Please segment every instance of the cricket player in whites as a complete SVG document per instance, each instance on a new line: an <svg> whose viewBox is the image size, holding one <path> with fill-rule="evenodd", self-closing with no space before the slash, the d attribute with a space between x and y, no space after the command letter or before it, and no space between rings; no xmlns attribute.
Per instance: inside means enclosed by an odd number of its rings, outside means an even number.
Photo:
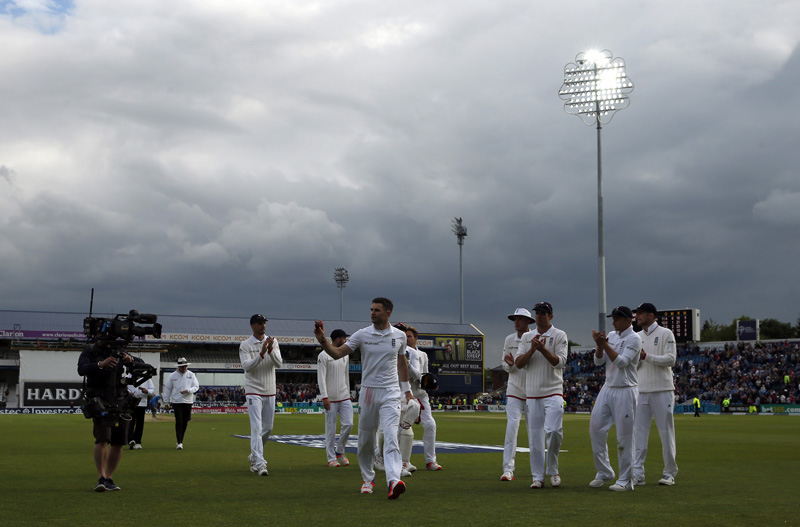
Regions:
<svg viewBox="0 0 800 527"><path fill-rule="evenodd" d="M652 420L654 419L661 439L664 468L658 485L674 485L677 473L675 432L673 414L675 397L672 370L676 360L676 342L672 330L659 326L656 320L657 311L653 303L642 303L634 312L642 331L637 332L643 343L638 366L639 393L634 428L634 440L635 448L633 472L634 485L645 485L644 463L647 455L649 434Z"/></svg>
<svg viewBox="0 0 800 527"><path fill-rule="evenodd" d="M429 361L427 353L417 349L418 331L413 326L397 324L398 329L405 330L407 339L407 355L409 362L409 376L413 394L421 405L420 422L423 428L423 441L426 470L439 471L443 469L436 461L435 443L436 439L436 423L432 416L432 412L427 391L422 386L422 376L429 373ZM406 431L401 428L399 440L401 452L403 456L403 467L411 473L416 472L416 468L410 461L413 445L413 433L410 429Z"/></svg>
<svg viewBox="0 0 800 527"><path fill-rule="evenodd" d="M532 479L531 489L544 488L545 480L545 456L547 460L546 473L550 476L551 487L559 487L561 483L558 461L560 448L563 438L563 415L564 411L563 382L563 370L567 360L568 348L568 339L565 332L554 327L551 323L553 316L553 308L549 302L538 302L533 309L537 328L524 334L521 339L515 362L516 367L526 374L527 412L526 420L529 442Z"/></svg>
<svg viewBox="0 0 800 527"><path fill-rule="evenodd" d="M326 339L323 321L315 321L314 334L322 348L335 360L360 350L362 363L362 387L359 401L358 458L363 480L360 493L369 495L373 492L375 472L374 465L376 431L380 427L384 433L384 462L389 499L396 499L406 491L406 485L400 478L402 462L397 440L401 409L401 398L405 399L406 406L413 397L408 379L408 366L406 358L406 334L390 325L389 320L394 304L387 298L379 297L373 300L370 308L372 325L357 331L341 346L335 347Z"/></svg>
<svg viewBox="0 0 800 527"><path fill-rule="evenodd" d="M633 314L628 306L618 306L613 309L610 316L615 329L606 336L604 332L592 331L592 337L597 346L594 357L594 365L599 366L605 365L606 373L606 380L598 395L590 417L590 435L595 467L597 471L595 478L590 483L591 487L598 488L615 477L609 458L607 440L608 432L613 424L616 428L619 471L619 476L616 482L608 488L613 491L625 491L634 490L632 467L634 442L633 431L638 391L637 365L639 361L641 348L641 339L632 327Z"/></svg>
<svg viewBox="0 0 800 527"><path fill-rule="evenodd" d="M349 461L345 455L345 449L353 424L353 409L350 397L349 368L349 356L334 360L326 351L319 353L317 364L318 387L325 411L325 436L326 454L329 467L349 466ZM342 346L349 335L340 329L336 329L331 332L331 342L334 347ZM335 437L336 433L337 415L342 423L338 443Z"/></svg>
<svg viewBox="0 0 800 527"><path fill-rule="evenodd" d="M250 320L252 336L240 344L239 355L245 378L245 394L251 428L251 452L249 456L250 470L260 476L268 476L267 464L263 454L263 449L273 428L274 423L276 392L276 383L275 372L283 363L278 342L272 337L266 335L266 318L260 314L254 314Z"/></svg>
<svg viewBox="0 0 800 527"><path fill-rule="evenodd" d="M519 426L523 414L527 414L526 397L525 373L515 366L515 358L523 335L528 332L530 323L535 322L528 310L524 308L517 308L513 314L507 316L514 324L515 332L506 337L503 352L503 368L509 374L506 393L506 403L507 425L504 443L503 470L500 481L510 481L514 479L515 459Z"/></svg>

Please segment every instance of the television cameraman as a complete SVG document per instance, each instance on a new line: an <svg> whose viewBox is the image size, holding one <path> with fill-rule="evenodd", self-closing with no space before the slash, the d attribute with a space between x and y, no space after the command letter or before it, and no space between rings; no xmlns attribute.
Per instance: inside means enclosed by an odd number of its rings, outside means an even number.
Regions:
<svg viewBox="0 0 800 527"><path fill-rule="evenodd" d="M94 489L97 492L121 490L113 481L112 477L120 461L123 447L127 442L128 427L131 419L129 407L124 404L129 393L122 381L126 365L143 361L128 354L108 341L100 339L84 347L78 362L78 374L85 377L86 389L85 398L89 407L92 401L99 401L105 408L101 408L100 415L93 415L93 434L95 439L94 458L98 475L98 482Z"/></svg>

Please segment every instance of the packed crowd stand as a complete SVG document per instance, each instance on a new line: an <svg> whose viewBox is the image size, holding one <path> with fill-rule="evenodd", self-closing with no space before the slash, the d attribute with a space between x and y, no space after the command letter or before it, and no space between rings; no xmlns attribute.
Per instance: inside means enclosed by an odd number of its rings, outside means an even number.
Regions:
<svg viewBox="0 0 800 527"><path fill-rule="evenodd" d="M756 347L748 343L729 343L722 346L701 348L698 344L686 344L678 347L676 363L673 369L676 402L688 404L696 395L703 404L719 404L728 396L732 405L787 404L796 404L800 397L800 380L796 376L800 362L800 342L780 342L758 343ZM592 405L604 381L604 369L594 367L591 353L571 354L565 372L565 395L568 410Z"/></svg>
<svg viewBox="0 0 800 527"><path fill-rule="evenodd" d="M797 376L800 364L800 342L781 342L759 343L755 346L748 343L732 343L721 346L703 348L696 344L686 344L678 347L676 363L673 369L676 403L687 402L696 396L704 403L719 404L727 396L734 405L782 404L800 404L800 380ZM564 376L564 394L568 411L581 411L590 409L605 379L604 369L593 365L592 353L570 353ZM285 404L309 404L317 400L319 393L316 383L278 383L278 401ZM216 403L244 405L245 396L243 387L210 386L201 388L197 395L197 401L202 404ZM443 394L430 398L435 410L440 405L475 405L475 395L459 394ZM504 404L504 395L500 393L478 397L479 404ZM357 392L353 390L354 401L357 401Z"/></svg>

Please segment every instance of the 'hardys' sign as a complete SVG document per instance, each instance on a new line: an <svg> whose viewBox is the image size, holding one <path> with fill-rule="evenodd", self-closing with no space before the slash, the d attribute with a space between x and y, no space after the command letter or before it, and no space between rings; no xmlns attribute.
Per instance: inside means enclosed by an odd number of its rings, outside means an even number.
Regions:
<svg viewBox="0 0 800 527"><path fill-rule="evenodd" d="M66 406L66 407L73 406L78 407L81 405L82 383L50 382L25 382L23 390L23 406L28 407L45 406L49 407Z"/></svg>

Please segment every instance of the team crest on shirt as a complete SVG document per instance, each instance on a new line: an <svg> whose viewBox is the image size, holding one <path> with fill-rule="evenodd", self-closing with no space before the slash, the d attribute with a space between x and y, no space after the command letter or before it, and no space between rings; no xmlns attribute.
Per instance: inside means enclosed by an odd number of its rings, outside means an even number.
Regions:
<svg viewBox="0 0 800 527"><path fill-rule="evenodd" d="M658 340L659 338L657 335L654 340L654 345L657 345L658 344Z"/></svg>
<svg viewBox="0 0 800 527"><path fill-rule="evenodd" d="M391 346L393 349L396 345L396 339L394 338L392 338L391 345Z"/></svg>

